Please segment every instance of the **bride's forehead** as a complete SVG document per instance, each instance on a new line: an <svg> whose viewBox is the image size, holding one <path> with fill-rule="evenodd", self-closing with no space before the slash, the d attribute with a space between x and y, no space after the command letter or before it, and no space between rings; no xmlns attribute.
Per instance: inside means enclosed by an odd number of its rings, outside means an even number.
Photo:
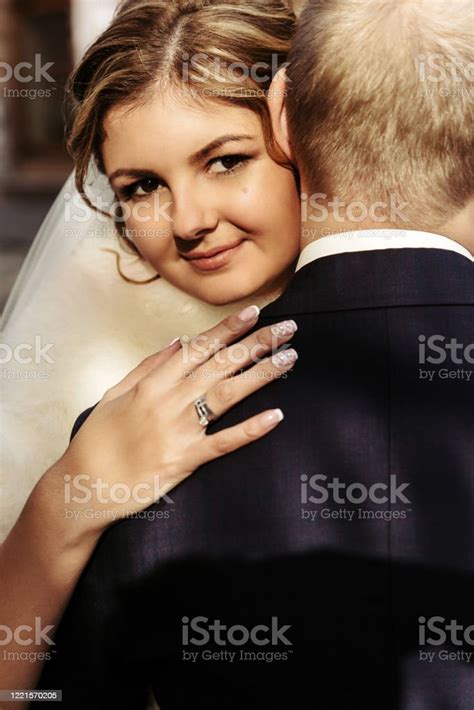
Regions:
<svg viewBox="0 0 474 710"><path fill-rule="evenodd" d="M132 152L138 149L150 149L153 145L162 150L170 148L175 151L194 151L224 133L231 133L252 130L253 133L261 131L259 118L252 110L243 107L205 98L194 99L187 89L182 95L177 88L172 92L157 92L145 102L141 102L134 105L113 107L104 118L104 148Z"/></svg>

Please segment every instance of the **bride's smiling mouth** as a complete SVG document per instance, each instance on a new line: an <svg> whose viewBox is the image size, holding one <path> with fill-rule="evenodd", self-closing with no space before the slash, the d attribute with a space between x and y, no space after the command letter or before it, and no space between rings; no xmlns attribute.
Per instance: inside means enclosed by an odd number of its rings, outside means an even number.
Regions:
<svg viewBox="0 0 474 710"><path fill-rule="evenodd" d="M206 252L200 252L190 255L181 255L190 263L192 267L201 272L215 271L229 264L233 258L247 239L242 239L237 242L212 249Z"/></svg>

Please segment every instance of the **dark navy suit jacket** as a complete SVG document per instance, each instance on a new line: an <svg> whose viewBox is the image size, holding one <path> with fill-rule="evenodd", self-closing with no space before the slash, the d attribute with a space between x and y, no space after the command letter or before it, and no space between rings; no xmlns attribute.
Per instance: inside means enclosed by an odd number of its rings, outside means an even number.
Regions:
<svg viewBox="0 0 474 710"><path fill-rule="evenodd" d="M292 342L301 356L289 376L261 389L210 427L209 434L270 407L282 407L286 419L267 437L205 466L146 512L156 519L129 519L114 525L103 536L81 578L57 634L55 653L43 672L41 687L63 689L63 708L141 708L150 685L162 709L327 709L466 710L474 708L474 647L473 610L474 396L474 333L474 264L457 253L432 249L394 249L327 256L304 266L294 277L285 294L263 311L258 326L293 317L300 327ZM75 432L91 411L79 417Z"/></svg>

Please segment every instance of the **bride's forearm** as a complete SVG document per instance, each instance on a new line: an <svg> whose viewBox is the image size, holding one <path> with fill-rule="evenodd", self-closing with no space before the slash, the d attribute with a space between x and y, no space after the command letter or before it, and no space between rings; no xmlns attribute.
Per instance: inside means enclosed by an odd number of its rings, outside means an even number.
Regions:
<svg viewBox="0 0 474 710"><path fill-rule="evenodd" d="M65 518L63 484L60 461L41 478L30 496L17 522L0 548L0 642L0 690L35 689L44 663L54 647L53 640L57 626L80 575L91 555L99 537L99 533L82 527L83 523ZM28 707L28 703L15 702L13 706L18 710Z"/></svg>

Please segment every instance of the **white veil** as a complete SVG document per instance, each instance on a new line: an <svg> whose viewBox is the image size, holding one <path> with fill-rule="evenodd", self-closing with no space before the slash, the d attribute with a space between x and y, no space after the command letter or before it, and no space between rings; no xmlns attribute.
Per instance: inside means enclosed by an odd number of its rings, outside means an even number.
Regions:
<svg viewBox="0 0 474 710"><path fill-rule="evenodd" d="M103 248L120 250L113 220L87 208L74 187L74 179L72 175L66 182L39 231L9 298L3 314L0 371L1 393L0 451L2 476L0 495L0 541L6 536L38 478L65 451L73 423L80 412L97 402L108 387L114 384L147 355L165 346L176 336L198 333L247 302L226 307L213 307L196 300L173 287L161 278L145 285L128 284L118 273L115 256ZM133 279L144 280L154 272L138 258L121 250L123 271ZM103 176L94 175L94 192L105 196L109 188L99 184Z"/></svg>

